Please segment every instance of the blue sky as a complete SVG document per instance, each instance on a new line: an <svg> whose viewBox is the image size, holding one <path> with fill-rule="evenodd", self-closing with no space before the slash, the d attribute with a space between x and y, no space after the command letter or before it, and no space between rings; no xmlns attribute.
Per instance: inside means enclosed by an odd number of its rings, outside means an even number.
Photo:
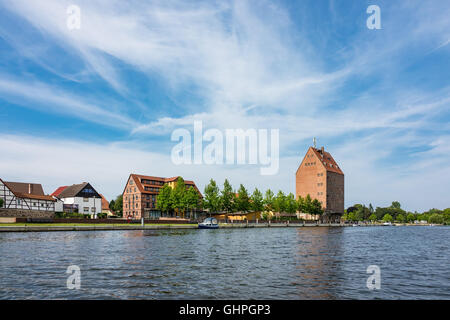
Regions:
<svg viewBox="0 0 450 320"><path fill-rule="evenodd" d="M295 171L314 136L330 151L346 175L346 207L356 202L384 206L397 199L409 211L449 207L450 171L450 5L440 1L177 1L49 1L0 0L0 142L1 146L0 177L9 180L41 182L48 194L58 186L88 181L109 199L121 193L127 177L130 172L161 176L181 176L195 180L202 190L211 177L221 183L227 177L236 188L242 183L250 188L295 191ZM260 176L258 166L172 165L169 152L175 143L169 140L171 133L178 128L192 130L193 120L202 120L205 128L272 128L280 130L280 172L273 176ZM377 4L381 10L381 31L366 28L367 6ZM81 29L67 29L67 7L74 4L81 8Z"/></svg>

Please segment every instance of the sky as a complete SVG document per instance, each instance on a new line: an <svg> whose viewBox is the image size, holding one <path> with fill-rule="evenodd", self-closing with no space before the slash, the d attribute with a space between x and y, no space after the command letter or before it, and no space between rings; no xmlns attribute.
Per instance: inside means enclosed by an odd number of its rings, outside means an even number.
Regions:
<svg viewBox="0 0 450 320"><path fill-rule="evenodd" d="M255 188L295 193L295 173L313 139L331 153L345 174L345 207L358 203L385 207L398 200L407 211L450 208L450 4L443 1L388 0L352 1L317 0L287 1L213 1L27 0L0 0L0 176L3 180L42 183L45 193L51 193L59 186L88 181L109 200L121 194L130 173L167 177L179 176L195 181L201 191L212 177L221 185L227 177L236 190L242 182L251 192ZM279 129L280 170L274 175L260 175L259 165L241 165L173 164L170 151L177 144L170 138L175 129L184 128L192 132L194 121L202 121L204 129ZM368 6L374 4L380 7L381 29L369 29L366 24ZM69 28L68 20L74 16L67 10L73 4L80 8L80 28Z"/></svg>

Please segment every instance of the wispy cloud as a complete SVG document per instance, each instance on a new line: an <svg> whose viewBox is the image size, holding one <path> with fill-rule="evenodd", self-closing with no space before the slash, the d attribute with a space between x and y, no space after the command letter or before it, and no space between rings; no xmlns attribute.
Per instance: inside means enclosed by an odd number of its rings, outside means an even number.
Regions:
<svg viewBox="0 0 450 320"><path fill-rule="evenodd" d="M123 129L130 129L138 123L126 116L108 110L105 108L87 101L83 98L69 93L57 88L38 81L30 82L25 82L0 76L0 90L3 99L11 100L27 108L37 109L46 112L65 114L88 121Z"/></svg>

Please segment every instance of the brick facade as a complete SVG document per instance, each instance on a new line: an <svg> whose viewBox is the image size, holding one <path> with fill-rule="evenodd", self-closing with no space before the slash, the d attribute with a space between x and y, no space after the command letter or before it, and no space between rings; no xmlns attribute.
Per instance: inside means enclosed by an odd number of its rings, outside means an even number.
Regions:
<svg viewBox="0 0 450 320"><path fill-rule="evenodd" d="M312 199L316 199L320 201L325 212L331 214L344 214L344 174L333 158L330 153L326 152L323 147L320 149L310 147L305 156L296 173L296 199L299 195L304 198L309 194Z"/></svg>
<svg viewBox="0 0 450 320"><path fill-rule="evenodd" d="M140 219L143 217L146 219L157 219L161 217L161 213L156 208L156 198L161 188L166 184L172 187L174 187L178 177L166 178L150 176L146 176L134 174L130 174L123 192L123 218ZM185 184L187 188L193 186L200 196L202 196L198 189L193 181L184 180Z"/></svg>

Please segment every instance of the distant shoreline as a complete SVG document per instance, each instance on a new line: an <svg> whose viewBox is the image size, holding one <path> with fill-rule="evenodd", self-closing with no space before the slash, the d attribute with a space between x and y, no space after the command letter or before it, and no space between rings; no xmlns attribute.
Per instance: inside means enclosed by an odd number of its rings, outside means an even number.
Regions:
<svg viewBox="0 0 450 320"><path fill-rule="evenodd" d="M116 231L139 230L167 230L190 229L198 229L197 224L156 224L140 226L140 225L86 225L81 225L81 224L53 226L48 224L32 224L6 225L0 225L0 232L47 232L70 231ZM299 223L265 223L234 223L220 224L220 228L224 229L231 228L269 228L316 227L389 227L382 224L371 224L355 226L351 224L323 224L307 223L303 224ZM396 226L442 226L444 225L430 224L392 224L391 227Z"/></svg>

